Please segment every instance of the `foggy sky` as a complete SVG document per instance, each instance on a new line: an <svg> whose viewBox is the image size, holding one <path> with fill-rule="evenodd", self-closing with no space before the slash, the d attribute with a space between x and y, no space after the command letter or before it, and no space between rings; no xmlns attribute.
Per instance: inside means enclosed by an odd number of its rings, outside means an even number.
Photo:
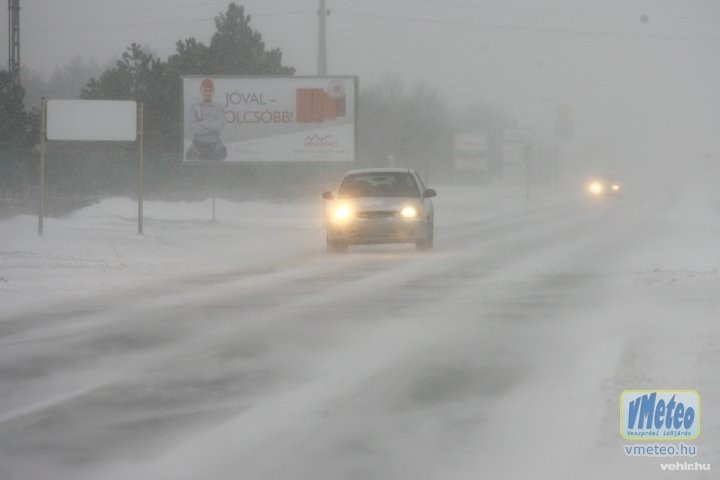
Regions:
<svg viewBox="0 0 720 480"><path fill-rule="evenodd" d="M329 74L359 75L361 87L387 76L400 76L409 86L422 81L436 88L452 108L480 102L492 105L541 135L552 135L552 120L560 104L572 108L578 139L597 157L610 156L621 162L636 156L663 157L686 153L718 155L715 133L720 125L720 66L719 1L705 0L325 0L331 12L327 25ZM176 40L192 37L208 44L214 29L213 17L225 10L229 1L173 0L62 0L21 0L22 65L48 74L77 56L104 64L120 55L132 41L148 46L162 59L173 53ZM317 0L239 0L253 18L251 25L261 32L268 48L281 48L284 64L295 66L298 75L315 75L317 62ZM3 68L7 68L7 34L4 28L0 44ZM7 8L0 9L0 24L7 25Z"/></svg>

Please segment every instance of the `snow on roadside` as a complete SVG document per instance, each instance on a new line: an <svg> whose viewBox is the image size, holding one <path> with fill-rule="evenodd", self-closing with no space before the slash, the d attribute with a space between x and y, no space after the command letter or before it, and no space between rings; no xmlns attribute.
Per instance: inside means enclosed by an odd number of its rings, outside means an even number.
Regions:
<svg viewBox="0 0 720 480"><path fill-rule="evenodd" d="M216 204L217 222L212 221L211 201L187 203L144 202L144 235L137 235L137 203L123 198L110 198L60 218L45 218L43 237L37 236L37 218L26 215L0 221L0 307L5 314L37 307L39 303L51 303L81 296L85 297L119 288L130 288L146 282L158 282L171 276L188 275L198 271L214 271L235 263L250 268L264 262L277 262L304 252L320 252L323 236L319 212L320 206L316 203L279 204L256 202L234 203L218 199Z"/></svg>
<svg viewBox="0 0 720 480"><path fill-rule="evenodd" d="M119 288L131 288L160 282L171 277L236 269L244 270L275 265L302 255L314 255L324 253L323 205L319 198L277 203L266 201L233 202L220 199L216 201L216 221L212 221L212 200L196 202L175 202L145 201L144 206L144 235L137 235L137 204L133 199L109 198L60 218L45 218L43 237L37 236L37 216L26 215L0 220L0 310L9 315L50 304L110 292ZM523 192L516 189L468 187L441 187L436 201L437 226L450 225L461 216L455 212L461 210L488 218L495 218L528 208ZM552 204L557 198L549 197L533 204Z"/></svg>
<svg viewBox="0 0 720 480"><path fill-rule="evenodd" d="M702 192L685 191L680 197L671 193L666 206L657 216L635 218L636 224L651 234L652 240L645 248L619 253L616 259L616 288L623 293L617 295L606 320L616 328L616 337L622 338L622 347L597 388L597 398L591 405L590 411L599 412L592 427L594 433L581 462L585 465L584 478L607 478L607 471L622 472L621 478L677 478L679 472L662 470L660 463L693 463L711 464L713 469L720 468L720 417L716 414L720 401L720 378L716 373L720 360L720 324L717 320L720 312L720 251L717 247L717 240L720 236L719 205L717 200ZM700 393L702 412L700 438L685 443L697 446L697 457L640 458L625 456L623 445L650 444L655 442L634 442L622 439L617 431L619 394L626 389L694 389ZM690 472L694 478L714 478L712 472ZM680 442L658 442L676 445Z"/></svg>

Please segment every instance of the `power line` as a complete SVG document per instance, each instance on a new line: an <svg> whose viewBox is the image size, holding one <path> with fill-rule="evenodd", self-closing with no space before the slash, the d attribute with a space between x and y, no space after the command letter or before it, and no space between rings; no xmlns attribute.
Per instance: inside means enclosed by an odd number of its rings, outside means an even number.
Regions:
<svg viewBox="0 0 720 480"><path fill-rule="evenodd" d="M399 3L406 3L416 5L423 5L447 8L491 11L521 13L590 17L605 18L628 18L637 19L648 12L632 13L607 13L545 8L537 8L502 6L494 6L471 4L441 2L429 0L381 0L385 3L389 1ZM675 20L702 21L716 21L717 17L696 17L672 15L657 15L653 14L652 19ZM357 1L363 1L367 2L369 0L354 0Z"/></svg>
<svg viewBox="0 0 720 480"><path fill-rule="evenodd" d="M141 8L116 10L104 10L100 13L94 14L74 15L71 17L59 17L62 18L106 18L113 15L130 14L139 15L152 12L168 12L168 7L150 7L146 6ZM206 10L209 7L219 8L218 13L223 13L230 2L229 0L209 2L207 1L182 4L172 6L172 11L195 9L202 9ZM32 18L28 19L29 22L38 21L56 21L59 16L55 15L51 17L41 18ZM263 16L278 14L282 15L287 13L283 11L272 12L257 14ZM245 14L248 15L247 9L245 6Z"/></svg>
<svg viewBox="0 0 720 480"><path fill-rule="evenodd" d="M107 19L113 15L126 14L140 14L155 11L164 11L168 9L164 8L150 8L142 10L124 10L91 15L77 15L64 17L40 18L31 18L24 22L25 24L36 25L36 24L49 23L57 24L58 20L69 19L75 20L82 19L92 20L98 18ZM110 26L105 25L100 28L111 28L117 25L121 27L140 25L170 24L177 23L185 23L205 21L213 21L213 17L204 16L200 18L181 20L174 20L146 22L121 23L119 24L115 23ZM245 16L249 15L251 18L258 17L266 17L296 15L314 13L314 10L304 9L306 10L281 11L258 13L249 13L245 10ZM207 4L195 4L193 5L186 5L186 7L207 7ZM95 29L94 25L83 24L83 27L89 27ZM220 11L218 14L225 13Z"/></svg>
<svg viewBox="0 0 720 480"><path fill-rule="evenodd" d="M404 22L413 23L435 24L437 25L470 27L488 30L521 31L541 33L587 36L630 38L657 39L674 40L691 40L720 41L720 36L679 35L659 34L646 33L646 34L616 31L601 31L572 29L537 27L528 27L493 24L484 24L472 22L443 20L424 18L407 17L388 15L357 12L352 12L341 10L333 10L335 14L357 17L362 17Z"/></svg>
<svg viewBox="0 0 720 480"><path fill-rule="evenodd" d="M214 20L204 17L199 18L176 20L154 21L123 23L83 25L82 30L84 31L113 29L117 28L140 27L150 27L160 25L203 23L211 22ZM299 10L297 11L274 12L253 14L250 17L263 17L286 16L316 13L311 10ZM55 31L66 31L69 27L64 27L55 25L55 28L45 28L41 31L33 32L34 35L41 35L48 32Z"/></svg>
<svg viewBox="0 0 720 480"><path fill-rule="evenodd" d="M720 41L720 36L640 33L575 29L547 27L520 26L436 19L349 11L332 9L334 13L354 17L372 18L400 22L467 27L488 30L513 31L520 31L553 34L585 36L656 39L694 40L715 42ZM100 30L137 27L138 28L177 24L190 24L212 22L207 17L186 19L102 24L84 24L81 30ZM398 2L465 8L510 11L520 11L536 13L546 13L574 15L581 15L581 12L511 7L492 7L454 3L442 4L429 0L393 0ZM282 11L248 14L256 18L317 14L315 10L304 10ZM56 17L53 27L43 27L42 31L33 31L33 35L41 35L55 31L66 31L69 27L58 26ZM207 6L207 4L194 3L178 6L189 8ZM38 26L39 19L34 21L30 20L27 23L30 28ZM625 14L601 14L598 16L630 16ZM108 14L103 14L102 18L107 18ZM596 14L583 14L592 16ZM129 10L122 13L130 13ZM76 15L73 19L79 19ZM97 18L93 16L88 18Z"/></svg>

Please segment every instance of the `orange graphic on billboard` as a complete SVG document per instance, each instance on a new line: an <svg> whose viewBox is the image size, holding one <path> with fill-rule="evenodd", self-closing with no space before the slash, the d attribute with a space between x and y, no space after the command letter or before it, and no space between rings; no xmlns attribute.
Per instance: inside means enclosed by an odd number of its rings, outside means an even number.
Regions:
<svg viewBox="0 0 720 480"><path fill-rule="evenodd" d="M346 106L344 93L340 96L330 95L324 90L320 88L298 88L296 91L296 121L299 123L321 123L334 120L338 117L345 117Z"/></svg>

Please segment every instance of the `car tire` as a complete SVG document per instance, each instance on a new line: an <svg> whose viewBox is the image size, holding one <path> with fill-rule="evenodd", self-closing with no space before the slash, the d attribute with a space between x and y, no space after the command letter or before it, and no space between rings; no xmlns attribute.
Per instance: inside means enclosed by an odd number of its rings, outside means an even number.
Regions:
<svg viewBox="0 0 720 480"><path fill-rule="evenodd" d="M432 250L434 246L434 229L433 222L429 221L426 235L423 239L416 242L416 246L417 250L426 251Z"/></svg>

